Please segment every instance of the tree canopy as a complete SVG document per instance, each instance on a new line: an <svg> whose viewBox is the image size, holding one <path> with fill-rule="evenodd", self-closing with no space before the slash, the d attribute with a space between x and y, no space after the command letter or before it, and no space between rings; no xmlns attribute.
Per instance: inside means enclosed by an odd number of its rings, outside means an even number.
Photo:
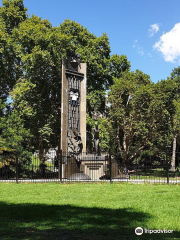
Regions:
<svg viewBox="0 0 180 240"><path fill-rule="evenodd" d="M3 2L3 6L0 10L1 24L0 40L1 47L1 62L0 66L2 75L0 79L1 83L1 97L5 102L10 94L13 101L13 108L17 109L25 127L30 130L33 137L32 141L35 148L42 152L52 146L59 146L60 139L61 105L61 67L62 59L66 57L68 53L73 51L81 55L81 61L88 62L88 76L87 87L89 96L88 99L89 112L97 109L94 103L90 100L92 95L100 101L98 110L102 112L105 107L105 91L111 83L111 79L109 75L110 53L110 48L107 36L104 34L100 37L95 36L82 26L74 21L66 20L58 27L52 27L48 20L44 20L34 15L28 19L26 12L27 10L21 0L9 0Z"/></svg>
<svg viewBox="0 0 180 240"><path fill-rule="evenodd" d="M95 121L93 117L94 113L99 115L98 121L100 128L101 145L102 151L107 151L110 145L113 152L118 151L125 164L132 160L141 150L155 146L159 148L172 147L172 142L175 137L179 138L180 124L179 114L180 108L180 68L175 68L166 80L161 80L156 84L152 83L148 75L138 70L134 72L130 71L131 65L127 57L123 55L111 54L109 39L105 33L98 37L91 33L80 24L67 19L58 27L52 27L51 23L34 15L29 18L23 0L4 0L3 5L0 9L0 113L1 120L0 127L0 149L14 149L19 152L17 145L21 146L19 154L30 149L30 145L39 150L42 156L44 151L52 147L60 146L61 100L61 68L63 58L66 58L69 52L75 52L81 56L81 62L87 62L87 138L89 149L92 149L92 131ZM11 97L12 102L10 104L8 98Z"/></svg>

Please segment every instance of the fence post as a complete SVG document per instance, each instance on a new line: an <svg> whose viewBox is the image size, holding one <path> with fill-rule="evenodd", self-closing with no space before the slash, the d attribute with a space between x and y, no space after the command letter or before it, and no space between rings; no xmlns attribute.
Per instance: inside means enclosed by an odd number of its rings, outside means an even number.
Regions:
<svg viewBox="0 0 180 240"><path fill-rule="evenodd" d="M18 157L16 155L16 183L18 183Z"/></svg>
<svg viewBox="0 0 180 240"><path fill-rule="evenodd" d="M59 173L59 178L61 183L62 181L62 150L60 150L60 153L58 155L58 161Z"/></svg>
<svg viewBox="0 0 180 240"><path fill-rule="evenodd" d="M167 175L167 184L169 184L169 171L168 158L168 152L166 147L166 161Z"/></svg>
<svg viewBox="0 0 180 240"><path fill-rule="evenodd" d="M110 178L110 183L112 183L112 165L111 156L111 152L109 148L109 164Z"/></svg>

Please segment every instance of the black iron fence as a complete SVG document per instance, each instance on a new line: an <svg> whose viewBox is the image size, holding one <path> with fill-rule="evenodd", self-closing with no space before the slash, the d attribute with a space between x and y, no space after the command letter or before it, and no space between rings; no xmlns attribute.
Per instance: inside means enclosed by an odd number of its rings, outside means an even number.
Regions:
<svg viewBox="0 0 180 240"><path fill-rule="evenodd" d="M70 182L83 181L83 182L92 181L127 182L142 183L140 182L159 183L180 183L180 174L179 170L180 164L180 152L176 152L174 163L172 160L172 151L162 151L154 152L144 151L132 160L124 161L125 156L122 154L116 154L112 155L109 153L100 155L83 153L79 155L61 152L57 154L56 151L49 153L40 158L38 154L32 154L31 158L25 161L12 155L5 155L7 156L0 155L0 182L4 181L21 182Z"/></svg>

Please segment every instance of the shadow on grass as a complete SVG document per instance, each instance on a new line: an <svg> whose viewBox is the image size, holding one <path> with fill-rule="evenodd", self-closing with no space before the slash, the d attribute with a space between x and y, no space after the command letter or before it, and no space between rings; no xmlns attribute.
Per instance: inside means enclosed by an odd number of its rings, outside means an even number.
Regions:
<svg viewBox="0 0 180 240"><path fill-rule="evenodd" d="M116 209L94 208L77 207L70 205L55 205L33 204L8 204L4 202L0 202L0 240L14 240L18 239L25 240L92 240L104 240L129 239L127 240L136 239L178 239L179 233L167 234L144 234L138 237L135 233L135 227L143 227L143 224L152 216L141 212L137 212L133 209L128 208L126 209Z"/></svg>

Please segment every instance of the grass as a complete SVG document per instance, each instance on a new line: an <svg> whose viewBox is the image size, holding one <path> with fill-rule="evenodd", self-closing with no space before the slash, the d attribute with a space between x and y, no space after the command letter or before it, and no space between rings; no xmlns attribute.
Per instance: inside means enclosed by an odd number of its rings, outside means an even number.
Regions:
<svg viewBox="0 0 180 240"><path fill-rule="evenodd" d="M40 159L36 157L32 157L32 163L30 165L30 169L34 168L33 169L34 171L39 169L39 167L41 163ZM52 160L52 162L45 161L46 168L49 170L52 170L54 168L54 164Z"/></svg>
<svg viewBox="0 0 180 240"><path fill-rule="evenodd" d="M163 169L148 169L144 170L139 170L132 172L129 173L130 179L142 179L140 180L144 179L159 180L167 180L167 171ZM180 172L174 171L170 171L169 169L169 180L178 180L180 176Z"/></svg>
<svg viewBox="0 0 180 240"><path fill-rule="evenodd" d="M92 240L113 240L120 239L125 240L144 239L180 239L180 224L179 220L180 206L179 202L180 196L180 185L157 185L143 184L139 185L129 184L90 183L64 184L24 184L0 183L0 240L14 240L18 239L27 240L44 240L48 239L57 240ZM144 234L138 237L135 233L135 227L140 227L148 229L162 229L173 230L173 234Z"/></svg>

